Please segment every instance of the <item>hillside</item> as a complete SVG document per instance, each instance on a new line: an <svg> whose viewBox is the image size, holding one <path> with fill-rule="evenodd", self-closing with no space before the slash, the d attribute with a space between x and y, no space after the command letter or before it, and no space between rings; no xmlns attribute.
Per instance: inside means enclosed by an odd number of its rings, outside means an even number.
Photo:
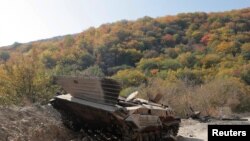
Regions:
<svg viewBox="0 0 250 141"><path fill-rule="evenodd" d="M174 16L169 16L156 18L144 17L134 21L130 21L124 20L109 24L104 24L97 28L91 28L78 34L65 36L23 44L16 43L8 47L0 48L0 95L0 104L23 104L31 102L37 102L46 103L56 91L57 86L52 83L52 76L65 75L109 76L122 82L124 88L120 95L125 96L134 90L139 88L141 97L160 93L164 95L161 102L169 104L175 108L178 114L183 115L188 114L191 107L201 111L205 114L214 115L218 115L223 111L229 107L229 111L238 112L243 112L250 111L250 18L250 8L219 13L185 13Z"/></svg>
<svg viewBox="0 0 250 141"><path fill-rule="evenodd" d="M9 108L0 107L0 128L1 126L0 134L1 136L0 141L19 141L17 140L26 141L45 141L43 140L50 141L90 141L89 137L95 138L96 134L89 136L83 131L79 132L74 132L64 127L60 120L61 118L59 113L51 107L46 105L47 106L43 106L35 105L37 106L15 107L17 106L7 107ZM225 121L213 120L207 123L203 123L190 119L183 119L181 125L180 130L177 137L177 141L207 141L207 125L216 124L250 125L249 117L243 117L249 120L247 121Z"/></svg>

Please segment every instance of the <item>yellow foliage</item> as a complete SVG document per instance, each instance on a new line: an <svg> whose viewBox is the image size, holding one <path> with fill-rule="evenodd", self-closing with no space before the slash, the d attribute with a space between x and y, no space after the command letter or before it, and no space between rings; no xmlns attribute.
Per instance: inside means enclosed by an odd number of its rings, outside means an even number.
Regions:
<svg viewBox="0 0 250 141"><path fill-rule="evenodd" d="M233 43L231 42L227 42L223 41L225 42L221 42L217 47L216 51L221 52L227 52L231 50L233 45Z"/></svg>
<svg viewBox="0 0 250 141"><path fill-rule="evenodd" d="M146 81L146 79L145 75L138 70L128 69L119 71L118 72L117 74L113 76L113 78L121 82L122 82L123 86L125 87L134 86L138 86Z"/></svg>
<svg viewBox="0 0 250 141"><path fill-rule="evenodd" d="M35 56L28 57L20 56L19 60L11 60L7 62L4 66L0 68L0 83L1 83L0 87L0 91L1 95L6 99L4 100L13 103L19 104L23 102L23 100L28 100L31 102L43 102L49 100L52 91L53 94L53 89L49 89L54 85L50 85L51 79L50 75L45 72L45 68L37 61ZM4 103L0 103L1 104L6 104Z"/></svg>
<svg viewBox="0 0 250 141"><path fill-rule="evenodd" d="M243 52L247 52L250 53L250 43L246 43L241 46L243 47L241 47Z"/></svg>

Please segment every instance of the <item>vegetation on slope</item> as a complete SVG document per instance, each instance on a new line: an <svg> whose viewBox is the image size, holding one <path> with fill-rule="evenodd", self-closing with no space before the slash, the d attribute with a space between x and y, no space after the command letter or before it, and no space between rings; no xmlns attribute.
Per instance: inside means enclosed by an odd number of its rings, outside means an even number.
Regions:
<svg viewBox="0 0 250 141"><path fill-rule="evenodd" d="M0 69L0 98L1 104L16 103L24 103L20 101L43 102L48 100L53 94L56 88L52 83L52 76L57 75L69 75L108 76L112 77L122 82L124 87L121 95L126 95L133 90L140 89L142 97L159 93L164 95L163 103L172 105L178 113L183 115L187 114L189 107L194 107L209 114L218 114L221 107L228 107L237 112L250 111L250 19L250 8L220 13L193 13L179 14L175 16L167 16L154 19L149 17L145 17L134 21L123 20L115 23L101 25L99 28L91 28L81 33L74 35L68 35L63 37L23 44L16 43L11 46L0 49L0 58L1 62Z"/></svg>

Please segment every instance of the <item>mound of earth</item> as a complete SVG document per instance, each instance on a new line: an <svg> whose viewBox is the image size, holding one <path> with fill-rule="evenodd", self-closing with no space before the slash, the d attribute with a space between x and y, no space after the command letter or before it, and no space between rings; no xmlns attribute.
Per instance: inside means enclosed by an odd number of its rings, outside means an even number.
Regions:
<svg viewBox="0 0 250 141"><path fill-rule="evenodd" d="M0 141L56 141L61 141L78 140L78 135L67 129L62 125L60 118L60 114L55 111L52 107L48 106L41 106L37 105L39 106L19 107L0 107Z"/></svg>
<svg viewBox="0 0 250 141"><path fill-rule="evenodd" d="M35 105L37 106L15 107L0 107L0 141L61 141L94 141L85 135L84 132L74 132L64 127L63 123L62 125L60 114L50 106L46 105L46 106ZM203 123L190 119L183 119L181 125L180 129L178 134L177 141L207 141L207 125L210 124L250 124L248 116L248 121L223 121L215 120L208 123Z"/></svg>

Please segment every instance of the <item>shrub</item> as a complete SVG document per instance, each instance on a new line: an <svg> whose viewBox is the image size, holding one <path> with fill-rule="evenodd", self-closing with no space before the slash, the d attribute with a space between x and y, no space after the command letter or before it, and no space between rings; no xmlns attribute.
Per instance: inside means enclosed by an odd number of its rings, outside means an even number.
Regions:
<svg viewBox="0 0 250 141"><path fill-rule="evenodd" d="M219 52L226 53L224 54L230 53L234 56L237 55L235 54L240 52L240 43L238 42L221 42L217 47L216 51L217 50Z"/></svg>
<svg viewBox="0 0 250 141"><path fill-rule="evenodd" d="M227 107L231 108L232 111L237 112L241 112L250 111L250 105L249 103L247 107L246 105L246 101L250 102L250 101L248 101L250 97L249 92L246 85L245 86L242 82L235 78L229 78L225 79L220 79L214 80L204 85L198 89L197 88L195 100L198 101L196 105L200 107L199 110L204 111L205 114L210 115L217 115L217 117L221 113L217 110L221 107ZM246 108L241 108L244 107Z"/></svg>
<svg viewBox="0 0 250 141"><path fill-rule="evenodd" d="M205 68L209 68L216 65L218 62L219 64L220 58L217 54L209 54L205 56L201 61L203 65Z"/></svg>
<svg viewBox="0 0 250 141"><path fill-rule="evenodd" d="M5 51L1 52L0 53L0 60L7 61L10 57L9 53Z"/></svg>
<svg viewBox="0 0 250 141"><path fill-rule="evenodd" d="M241 76L241 78L246 84L250 85L250 70L246 70L245 72L244 70Z"/></svg>
<svg viewBox="0 0 250 141"><path fill-rule="evenodd" d="M153 69L158 69L160 64L158 63L162 60L159 58L152 58L150 59L141 59L139 63L137 65L138 68L144 71L147 71Z"/></svg>
<svg viewBox="0 0 250 141"><path fill-rule="evenodd" d="M6 64L3 68L0 68L0 84L1 82L0 89L1 99L3 103L0 103L1 104L26 104L27 102L32 103L45 103L49 101L52 97L55 91L56 87L56 86L52 84L52 79L51 75L47 72L46 71L43 65L38 62L37 63L37 58L33 56L34 57L28 58L20 57L20 59L15 61L11 60L8 62Z"/></svg>
<svg viewBox="0 0 250 141"><path fill-rule="evenodd" d="M167 48L165 51L165 52L170 58L175 59L178 55L175 49L176 48Z"/></svg>
<svg viewBox="0 0 250 141"><path fill-rule="evenodd" d="M203 33L199 31L194 31L192 34L192 38L194 39L196 43L199 43L203 35Z"/></svg>
<svg viewBox="0 0 250 141"><path fill-rule="evenodd" d="M49 55L45 55L44 57L43 55L42 61L45 66L45 67L50 69L54 68L56 64L56 60L53 58L51 58L53 57Z"/></svg>
<svg viewBox="0 0 250 141"><path fill-rule="evenodd" d="M242 52L241 52L244 58L244 59L249 60L250 60L250 43L246 43L244 44L243 44L241 48L242 48Z"/></svg>
<svg viewBox="0 0 250 141"><path fill-rule="evenodd" d="M138 88L136 87L129 87L124 89L120 92L120 96L125 97L130 96L128 95L138 90Z"/></svg>
<svg viewBox="0 0 250 141"><path fill-rule="evenodd" d="M143 57L146 58L154 58L160 55L159 54L157 51L153 50L146 50L144 53Z"/></svg>
<svg viewBox="0 0 250 141"><path fill-rule="evenodd" d="M93 56L88 53L84 52L80 54L79 59L76 59L77 63L80 67L80 69L85 69L90 66L94 64L94 60L95 61Z"/></svg>
<svg viewBox="0 0 250 141"><path fill-rule="evenodd" d="M82 74L86 76L99 77L104 77L105 76L103 72L102 73L102 69L98 66L91 66L89 67L82 72Z"/></svg>
<svg viewBox="0 0 250 141"><path fill-rule="evenodd" d="M107 69L109 75L110 74L114 74L121 70L127 69L131 69L133 67L126 65L120 65L122 66L118 66L112 67Z"/></svg>
<svg viewBox="0 0 250 141"><path fill-rule="evenodd" d="M181 64L176 60L172 59L167 59L165 60L160 62L160 69L165 70L178 70L176 69L181 68Z"/></svg>
<svg viewBox="0 0 250 141"><path fill-rule="evenodd" d="M215 117L221 116L229 113L221 113L221 108L227 107L234 112L250 112L250 90L248 86L247 86L238 79L234 78L220 79L216 79L206 83L201 86L189 86L184 82L180 80L168 81L170 80L164 80L157 78L159 79L151 79L148 81L148 85L144 88L140 90L140 96L146 98L150 95L162 94L163 97L160 103L164 104L169 105L174 108L177 114L184 117L190 114L190 108L199 111L204 115L217 116Z"/></svg>
<svg viewBox="0 0 250 141"><path fill-rule="evenodd" d="M194 55L189 52L185 53L184 53L179 56L178 59L182 65L188 67L188 68L192 68L195 64L197 60L196 59Z"/></svg>
<svg viewBox="0 0 250 141"><path fill-rule="evenodd" d="M184 82L189 85L193 85L202 84L203 82L201 73L192 71L188 69L183 69L185 70L181 70L177 71L176 77Z"/></svg>
<svg viewBox="0 0 250 141"><path fill-rule="evenodd" d="M146 78L144 74L137 70L130 69L126 69L126 70L117 71L119 72L117 74L113 76L113 78L119 81L121 81L125 89L126 88L131 86L134 87L139 86L141 84L146 82Z"/></svg>

